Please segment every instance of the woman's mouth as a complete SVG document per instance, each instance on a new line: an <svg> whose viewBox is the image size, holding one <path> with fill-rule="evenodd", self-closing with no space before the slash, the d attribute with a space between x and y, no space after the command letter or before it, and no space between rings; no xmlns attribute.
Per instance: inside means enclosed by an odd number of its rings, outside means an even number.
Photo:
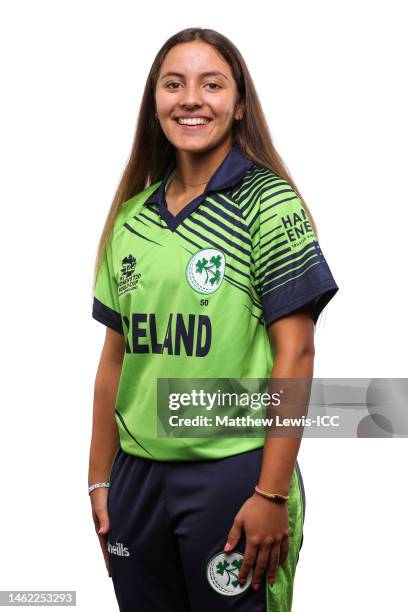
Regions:
<svg viewBox="0 0 408 612"><path fill-rule="evenodd" d="M199 117L189 118L179 117L175 119L176 124L183 128L190 130L194 130L206 127L211 121L211 119L204 117Z"/></svg>

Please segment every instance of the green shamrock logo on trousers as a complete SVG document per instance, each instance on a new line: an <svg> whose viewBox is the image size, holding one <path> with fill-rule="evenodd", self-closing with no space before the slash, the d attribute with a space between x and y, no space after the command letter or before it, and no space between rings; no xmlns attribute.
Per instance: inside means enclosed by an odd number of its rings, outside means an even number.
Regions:
<svg viewBox="0 0 408 612"><path fill-rule="evenodd" d="M239 572L243 562L244 556L241 552L237 551L226 553L223 551L212 556L209 560L207 564L206 574L209 585L218 593L225 596L236 596L241 594L250 586L252 579L252 569L249 571L246 582L242 585L239 581Z"/></svg>
<svg viewBox="0 0 408 612"><path fill-rule="evenodd" d="M228 576L228 580L226 586L230 584L232 576L236 579L232 581L232 586L238 586L242 588L244 586L239 581L239 571L243 561L242 559L236 559L231 562L225 560L217 564L217 573L224 575L225 572Z"/></svg>

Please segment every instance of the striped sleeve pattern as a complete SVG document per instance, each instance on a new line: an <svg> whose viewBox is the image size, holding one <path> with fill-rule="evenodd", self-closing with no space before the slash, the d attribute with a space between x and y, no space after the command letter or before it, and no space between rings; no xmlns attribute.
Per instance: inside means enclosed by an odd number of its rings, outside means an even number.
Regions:
<svg viewBox="0 0 408 612"><path fill-rule="evenodd" d="M112 248L112 241L110 236L107 242L96 278L93 300L92 317L103 324L123 334L123 330L118 295L118 286L113 267Z"/></svg>
<svg viewBox="0 0 408 612"><path fill-rule="evenodd" d="M270 171L257 196L252 227L253 251L253 272L254 284L262 300L265 323L266 327L279 318L307 305L311 306L315 325L323 309L338 291L338 287L322 252L302 202L289 183Z"/></svg>

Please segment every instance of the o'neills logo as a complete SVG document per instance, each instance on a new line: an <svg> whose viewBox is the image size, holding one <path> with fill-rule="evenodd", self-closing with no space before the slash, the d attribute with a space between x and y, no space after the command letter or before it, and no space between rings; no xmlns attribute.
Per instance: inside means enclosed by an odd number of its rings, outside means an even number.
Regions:
<svg viewBox="0 0 408 612"><path fill-rule="evenodd" d="M130 554L128 548L126 547L121 543L116 542L114 546L108 542L107 546L109 554L110 553L119 556L130 556Z"/></svg>

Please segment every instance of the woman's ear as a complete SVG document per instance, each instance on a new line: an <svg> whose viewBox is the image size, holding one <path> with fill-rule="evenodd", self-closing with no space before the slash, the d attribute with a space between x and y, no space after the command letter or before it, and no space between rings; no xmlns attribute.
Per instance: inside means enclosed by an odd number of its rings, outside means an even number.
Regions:
<svg viewBox="0 0 408 612"><path fill-rule="evenodd" d="M240 101L236 106L235 110L234 119L238 121L242 120L242 119L244 115L245 109L243 101Z"/></svg>

